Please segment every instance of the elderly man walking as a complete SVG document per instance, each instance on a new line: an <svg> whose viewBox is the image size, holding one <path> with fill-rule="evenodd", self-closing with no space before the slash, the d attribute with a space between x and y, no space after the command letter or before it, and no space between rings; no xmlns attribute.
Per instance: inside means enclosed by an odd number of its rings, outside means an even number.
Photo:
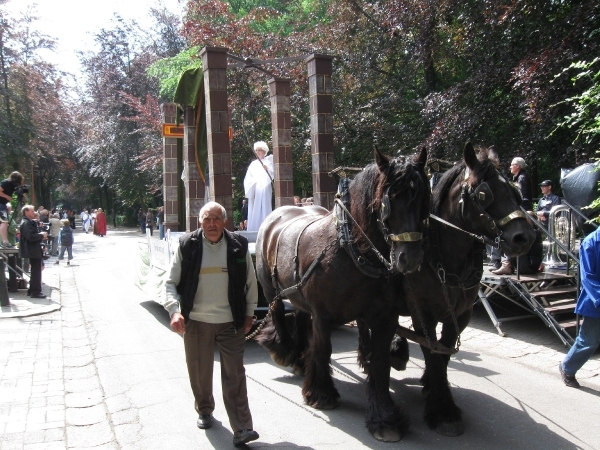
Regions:
<svg viewBox="0 0 600 450"><path fill-rule="evenodd" d="M254 430L248 401L245 372L243 361L246 334L251 328L258 297L256 277L246 237L225 230L226 212L222 205L209 201L200 211L201 228L181 237L179 248L174 257L166 285L167 302L165 306L171 317L170 323L172 330L183 335L188 372L198 414L197 427L205 430L212 426L212 414L215 408L212 387L215 344L220 353L222 391L223 399L233 433L233 445L241 445L260 438Z"/></svg>

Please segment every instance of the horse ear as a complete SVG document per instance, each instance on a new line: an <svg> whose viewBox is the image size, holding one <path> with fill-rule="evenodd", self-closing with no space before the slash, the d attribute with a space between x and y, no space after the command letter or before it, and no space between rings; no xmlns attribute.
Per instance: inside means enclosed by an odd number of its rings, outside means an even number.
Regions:
<svg viewBox="0 0 600 450"><path fill-rule="evenodd" d="M425 146L422 146L420 150L415 154L413 159L414 163L418 165L423 170L425 166L427 161L427 151Z"/></svg>
<svg viewBox="0 0 600 450"><path fill-rule="evenodd" d="M380 152L377 146L375 146L374 151L375 159L377 164L380 171L384 171L388 166L390 161L389 157Z"/></svg>
<svg viewBox="0 0 600 450"><path fill-rule="evenodd" d="M463 157L466 164L472 171L479 163L478 159L473 146L471 142L467 142L464 148L463 153Z"/></svg>

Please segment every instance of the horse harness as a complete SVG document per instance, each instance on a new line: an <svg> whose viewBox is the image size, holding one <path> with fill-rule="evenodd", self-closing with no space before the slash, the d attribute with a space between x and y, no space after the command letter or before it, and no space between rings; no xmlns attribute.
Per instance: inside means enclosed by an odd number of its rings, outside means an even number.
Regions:
<svg viewBox="0 0 600 450"><path fill-rule="evenodd" d="M284 289L280 289L278 280L277 267L277 259L280 241L286 229L298 220L308 216L300 216L288 222L280 232L276 244L273 269L271 275L272 284L276 292L274 302L291 294L298 293L307 307L308 303L302 294L301 289L329 250L337 244L346 250L357 268L364 274L373 278L390 277L398 273L393 260L393 251L390 252L390 261L386 260L377 249L364 232L358 225L346 206L349 202L349 187L351 180L347 178L341 178L336 196L333 215L337 233L337 237L327 244L310 265L304 274L300 278L299 255L299 245L300 239L304 232L311 224L325 217L321 215L313 216L314 218L306 223L296 238L294 262L295 264L294 277L296 284ZM387 188L380 205L380 215L378 222L386 241L392 248L393 242L409 242L422 240L422 232L407 232L400 234L389 233L386 222L392 211ZM381 262L384 267L377 267L362 256L356 244L350 237L351 231L349 225L350 220L355 224L358 230L362 233L370 248Z"/></svg>
<svg viewBox="0 0 600 450"><path fill-rule="evenodd" d="M342 178L339 183L334 206L334 220L340 245L346 250L358 270L365 275L372 278L384 277L388 278L399 273L393 261L393 242L413 242L422 240L423 236L421 232L406 232L399 234L391 234L387 227L386 222L391 213L391 206L389 198L389 187L385 192L381 200L380 213L378 224L386 242L390 247L390 261L386 260L364 232L358 225L347 208L350 202L349 188L351 180L347 178ZM350 220L362 234L372 251L384 267L378 267L362 256L357 244L351 237Z"/></svg>

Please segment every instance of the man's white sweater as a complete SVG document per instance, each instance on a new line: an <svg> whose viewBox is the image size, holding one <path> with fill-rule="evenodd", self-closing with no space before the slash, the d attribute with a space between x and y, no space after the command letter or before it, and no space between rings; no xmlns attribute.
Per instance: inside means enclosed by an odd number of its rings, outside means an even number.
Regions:
<svg viewBox="0 0 600 450"><path fill-rule="evenodd" d="M203 253L200 274L200 280L189 319L209 323L221 323L232 322L233 318L228 298L227 241L223 238L214 244L207 240L202 233ZM179 295L176 288L180 281L182 253L178 248L171 265L170 274L166 284L166 302L164 306L171 316L176 312L180 312ZM246 316L252 316L257 305L257 297L258 293L256 277L250 253L247 251L246 258L247 271L246 276Z"/></svg>

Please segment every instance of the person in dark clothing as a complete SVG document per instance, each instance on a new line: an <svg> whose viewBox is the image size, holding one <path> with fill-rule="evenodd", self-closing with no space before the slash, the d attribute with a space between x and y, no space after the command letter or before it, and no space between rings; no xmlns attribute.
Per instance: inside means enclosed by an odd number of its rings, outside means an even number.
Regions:
<svg viewBox="0 0 600 450"><path fill-rule="evenodd" d="M553 193L552 190L553 185L551 180L544 180L540 185L542 192L543 196L538 202L536 212L538 220L547 228L549 213L552 208L557 205L561 204L561 200L559 196Z"/></svg>
<svg viewBox="0 0 600 450"><path fill-rule="evenodd" d="M20 241L19 256L22 258L28 258L30 266L30 284L28 292L32 298L47 298L42 292L41 280L42 278L42 262L43 256L42 241L47 239L47 232L39 232L37 221L35 219L36 212L33 205L26 205L22 208L23 220L20 227Z"/></svg>
<svg viewBox="0 0 600 450"><path fill-rule="evenodd" d="M510 165L510 171L512 175L512 181L518 186L521 193L522 200L521 207L528 211L532 211L531 192L529 179L525 171L526 165L525 160L520 157L514 157ZM503 275L512 274L514 270L510 258L504 256L502 257L500 249L494 247L492 250L491 259L491 264L492 268L491 272L497 275Z"/></svg>
<svg viewBox="0 0 600 450"><path fill-rule="evenodd" d="M247 228L248 210L248 206L247 199L244 198L242 202L241 213L241 222L239 228L241 230L246 230Z"/></svg>
<svg viewBox="0 0 600 450"><path fill-rule="evenodd" d="M137 215L139 226L140 224L140 229L143 234L145 234L146 230L146 216L143 211L141 207L138 211L138 217Z"/></svg>
<svg viewBox="0 0 600 450"><path fill-rule="evenodd" d="M146 223L146 229L150 229L150 235L153 236L154 220L155 222L154 214L152 209L148 209L145 217Z"/></svg>
<svg viewBox="0 0 600 450"><path fill-rule="evenodd" d="M521 205L525 210L530 211L532 210L532 205L531 198L532 200L530 184L528 176L525 171L526 165L525 160L520 157L515 157L512 161L510 167L510 171L512 175L512 181L516 183L519 186L523 200Z"/></svg>

